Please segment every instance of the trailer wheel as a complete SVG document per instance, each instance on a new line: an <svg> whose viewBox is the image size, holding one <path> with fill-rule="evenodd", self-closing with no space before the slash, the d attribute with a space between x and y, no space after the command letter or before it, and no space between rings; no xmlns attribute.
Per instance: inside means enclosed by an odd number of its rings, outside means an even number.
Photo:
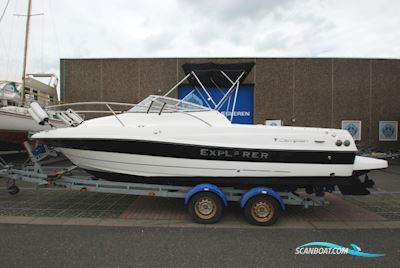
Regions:
<svg viewBox="0 0 400 268"><path fill-rule="evenodd" d="M244 210L246 220L250 223L256 225L265 226L269 226L274 224L277 220L280 214L280 206L275 198L265 195L257 195L250 199L246 204Z"/></svg>
<svg viewBox="0 0 400 268"><path fill-rule="evenodd" d="M9 186L7 189L8 193L11 195L15 195L19 193L19 187L15 185L11 185L13 186Z"/></svg>
<svg viewBox="0 0 400 268"><path fill-rule="evenodd" d="M219 221L222 215L223 209L223 204L221 198L214 193L210 192L204 192L204 191L196 194L191 198L188 207L189 213L193 220L198 223L205 224L211 224L215 223Z"/></svg>

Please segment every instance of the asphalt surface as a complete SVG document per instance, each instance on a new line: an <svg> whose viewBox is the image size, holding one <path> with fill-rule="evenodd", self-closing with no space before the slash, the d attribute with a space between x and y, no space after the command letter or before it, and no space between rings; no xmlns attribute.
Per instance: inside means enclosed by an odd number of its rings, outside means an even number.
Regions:
<svg viewBox="0 0 400 268"><path fill-rule="evenodd" d="M375 181L375 187L381 192L394 192L399 193L400 191L400 164L396 164L398 165L390 165L388 169L378 171L374 171L369 173L369 177Z"/></svg>
<svg viewBox="0 0 400 268"><path fill-rule="evenodd" d="M92 227L80 226L12 225L2 224L0 228L0 263L2 267L149 267L283 267L399 267L400 253L400 229L360 230L297 230L287 229L283 230L253 229L177 228ZM351 243L358 245L364 252L385 254L385 257L369 258L358 257L347 255L295 255L295 248L303 244L314 241L326 241L349 247Z"/></svg>

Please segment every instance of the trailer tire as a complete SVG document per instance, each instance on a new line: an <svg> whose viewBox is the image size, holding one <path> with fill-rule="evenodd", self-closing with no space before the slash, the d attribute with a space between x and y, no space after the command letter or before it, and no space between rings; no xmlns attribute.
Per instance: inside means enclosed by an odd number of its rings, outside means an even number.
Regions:
<svg viewBox="0 0 400 268"><path fill-rule="evenodd" d="M280 205L276 199L270 196L261 194L256 196L255 196L249 200L246 204L244 208L244 212L246 220L250 223L254 225L265 226L270 226L274 224L280 216L281 210Z"/></svg>
<svg viewBox="0 0 400 268"><path fill-rule="evenodd" d="M219 221L222 216L223 210L223 203L220 197L216 194L212 192L203 191L198 193L191 197L188 206L189 213L193 220L198 223L205 224L213 224Z"/></svg>
<svg viewBox="0 0 400 268"><path fill-rule="evenodd" d="M13 186L9 186L7 189L8 193L11 195L15 195L19 193L19 187L15 185L11 185Z"/></svg>

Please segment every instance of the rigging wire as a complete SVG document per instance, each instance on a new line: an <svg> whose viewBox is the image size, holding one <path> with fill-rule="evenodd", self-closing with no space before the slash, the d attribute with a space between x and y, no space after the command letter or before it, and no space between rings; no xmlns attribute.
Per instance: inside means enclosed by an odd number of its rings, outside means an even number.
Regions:
<svg viewBox="0 0 400 268"><path fill-rule="evenodd" d="M10 2L10 0L8 0L2 13L0 17L0 24L3 19L7 9ZM0 39L1 43L0 41L2 47L2 51L6 52L4 51L6 51L6 47L5 42L2 36L0 34ZM6 58L4 57L2 56L2 58Z"/></svg>
<svg viewBox="0 0 400 268"><path fill-rule="evenodd" d="M16 55L20 55L23 48L22 45L24 44L19 40L20 36L16 34L23 30L22 25L20 20L12 19L12 25L10 29L10 38L8 54L7 63L7 68L10 78L15 77L12 79L20 82L21 79L19 74L19 70L22 69L22 64L21 59ZM21 8L22 2L18 1L14 1L14 14L18 12Z"/></svg>
<svg viewBox="0 0 400 268"><path fill-rule="evenodd" d="M5 7L0 17L0 24L1 22L2 21L7 9L10 2L10 0L7 0L6 6Z"/></svg>
<svg viewBox="0 0 400 268"><path fill-rule="evenodd" d="M46 16L42 16L44 17L40 20L41 26L41 34L40 54L40 68L41 72L44 72L43 66L44 60L44 39L46 38L45 29L44 25L45 25ZM45 8L44 3L42 0L41 4L43 5L41 7L44 12Z"/></svg>
<svg viewBox="0 0 400 268"><path fill-rule="evenodd" d="M52 44L54 45L55 42L56 45L56 58L59 59L61 58L60 39L59 32L58 34L56 20L54 19L56 14L56 10L52 7L51 0L48 0L48 9L49 17L51 24L53 32L55 38L54 39L52 39ZM61 81L58 81L57 90L58 98L61 99ZM59 64L58 70L54 71L59 79L61 79L60 69L61 67Z"/></svg>
<svg viewBox="0 0 400 268"><path fill-rule="evenodd" d="M48 7L50 15L49 16L51 23L53 31L55 38L56 47L57 51L56 52L59 59L61 54L60 46L59 35L58 37L57 27L56 23L54 19L56 12L52 9L51 0L48 0Z"/></svg>
<svg viewBox="0 0 400 268"><path fill-rule="evenodd" d="M9 29L8 37L7 39L8 43L8 47L5 51L5 52L7 56L6 57L5 72L8 77L11 77L15 75L12 69L13 69L10 65L14 59L12 56L15 55L15 49L14 42L16 22L14 18L11 21L11 26ZM17 10L17 7L18 1L14 1L14 14Z"/></svg>

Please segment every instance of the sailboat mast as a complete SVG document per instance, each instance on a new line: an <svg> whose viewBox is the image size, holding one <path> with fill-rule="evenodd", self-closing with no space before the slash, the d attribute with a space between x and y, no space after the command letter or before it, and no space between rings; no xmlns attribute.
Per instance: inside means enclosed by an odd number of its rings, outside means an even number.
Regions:
<svg viewBox="0 0 400 268"><path fill-rule="evenodd" d="M23 65L22 82L22 87L21 106L24 106L25 100L25 81L27 62L28 43L29 35L29 29L30 23L31 11L32 5L31 0L28 0L28 8L26 24L25 38L24 53Z"/></svg>

